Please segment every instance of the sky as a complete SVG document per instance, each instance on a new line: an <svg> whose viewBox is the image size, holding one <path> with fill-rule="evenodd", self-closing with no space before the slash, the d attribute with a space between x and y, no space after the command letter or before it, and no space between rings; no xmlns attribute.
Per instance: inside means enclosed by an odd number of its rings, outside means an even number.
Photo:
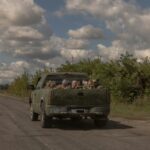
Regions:
<svg viewBox="0 0 150 150"><path fill-rule="evenodd" d="M0 84L10 82L17 76L18 76L25 70L31 73L38 69L46 67L51 68L51 67L55 68L68 61L76 62L82 59L88 58L92 59L100 57L104 60L110 60L117 59L120 55L128 52L140 59L144 57L150 57L150 0L80 0L1 0L0 9Z"/></svg>

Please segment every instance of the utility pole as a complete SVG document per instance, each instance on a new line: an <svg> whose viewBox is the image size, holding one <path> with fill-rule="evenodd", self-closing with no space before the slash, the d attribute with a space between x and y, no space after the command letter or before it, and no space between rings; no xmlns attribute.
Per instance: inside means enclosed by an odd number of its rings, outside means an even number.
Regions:
<svg viewBox="0 0 150 150"><path fill-rule="evenodd" d="M71 63L72 65L74 61L74 57L72 55L71 59Z"/></svg>

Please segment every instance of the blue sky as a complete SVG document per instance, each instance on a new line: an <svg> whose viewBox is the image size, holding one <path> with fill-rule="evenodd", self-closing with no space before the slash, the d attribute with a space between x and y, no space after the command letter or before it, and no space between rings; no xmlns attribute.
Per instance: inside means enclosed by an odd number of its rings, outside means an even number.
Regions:
<svg viewBox="0 0 150 150"><path fill-rule="evenodd" d="M99 42L103 44L108 46L111 45L112 40L115 35L114 33L107 29L106 30L106 25L104 21L102 20L98 20L97 18L93 18L91 15L87 16L79 14L67 14L61 17L56 17L56 15L54 15L55 12L65 7L65 0L35 0L36 3L46 10L46 17L50 26L52 29L54 34L61 37L68 38L67 31L70 29L77 29L83 26L88 24L92 24L93 26L102 28L105 36L107 37L104 39L99 39L95 42L94 42L93 46L97 44L94 44ZM148 0L135 0L134 2L139 6L137 7L142 7L143 9L148 8L149 10L150 6L150 1ZM126 0L129 2L133 2L131 1L133 0Z"/></svg>
<svg viewBox="0 0 150 150"><path fill-rule="evenodd" d="M76 29L88 24L92 24L94 26L102 28L105 36L107 38L98 40L92 43L93 46L100 42L101 43L108 46L108 45L112 45L111 44L113 37L115 37L115 34L110 31L111 30L106 29L106 25L104 21L102 20L97 20L97 18L93 18L92 16L87 16L79 14L74 14L70 15L67 14L62 17L57 17L53 14L57 11L64 8L65 6L65 0L55 0L51 1L47 0L35 0L35 2L46 10L46 17L48 21L48 22L52 29L55 35L63 37L66 38L68 38L67 31L70 29ZM135 0L133 2L137 3L138 6L144 8L150 8L150 1L148 0ZM128 2L132 2L132 1L133 0L127 0Z"/></svg>
<svg viewBox="0 0 150 150"><path fill-rule="evenodd" d="M48 67L56 67L68 60L70 61L73 57L75 62L76 62L84 58L91 58L93 59L100 55L103 60L117 59L122 53L128 52L134 55L139 59L146 57L150 57L150 0L106 0L108 1L100 0L26 0L22 1L18 0L1 0L0 11L1 11L0 18L0 83L11 81L18 75L24 71L24 68L30 72L32 72L39 68Z"/></svg>
<svg viewBox="0 0 150 150"><path fill-rule="evenodd" d="M150 1L148 0L137 0L137 2L141 7L148 8L150 7Z"/></svg>
<svg viewBox="0 0 150 150"><path fill-rule="evenodd" d="M55 12L65 7L65 0L52 0L54 1L46 0L35 0L35 2L46 10L46 17L48 21L48 22L52 29L54 33L55 34L63 37L68 38L67 31L70 29L76 29L88 24L91 24L95 26L103 28L106 33L108 36L112 36L112 33L107 30L106 31L105 23L102 21L100 21L90 16L83 16L79 14L75 14L69 15L66 14L65 16L61 17L56 17L56 15L54 15ZM104 42L106 41L101 41ZM107 42L109 42L108 40Z"/></svg>
<svg viewBox="0 0 150 150"><path fill-rule="evenodd" d="M65 0L35 0L36 3L46 10L46 17L55 34L58 35L66 37L67 36L66 34L69 28L70 29L75 28L75 29L87 24L93 24L94 26L98 26L104 28L102 29L106 29L104 24L102 20L100 23L100 21L94 18L89 16L87 17L80 15L66 15L62 17L56 17L54 14L54 12L59 10L65 6ZM136 0L136 2L140 7L145 8L150 8L150 1L148 0ZM107 33L107 30L106 33L109 34L110 32Z"/></svg>

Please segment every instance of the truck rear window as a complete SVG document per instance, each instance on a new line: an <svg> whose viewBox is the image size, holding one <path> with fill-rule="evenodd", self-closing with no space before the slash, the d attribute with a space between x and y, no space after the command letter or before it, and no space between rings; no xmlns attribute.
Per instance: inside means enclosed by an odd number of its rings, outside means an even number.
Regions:
<svg viewBox="0 0 150 150"><path fill-rule="evenodd" d="M85 75L78 75L69 74L65 75L48 75L46 79L46 82L52 80L50 81L55 81L57 85L58 84L61 84L64 79L66 79L71 82L74 80L80 81L84 80L88 80L88 77Z"/></svg>

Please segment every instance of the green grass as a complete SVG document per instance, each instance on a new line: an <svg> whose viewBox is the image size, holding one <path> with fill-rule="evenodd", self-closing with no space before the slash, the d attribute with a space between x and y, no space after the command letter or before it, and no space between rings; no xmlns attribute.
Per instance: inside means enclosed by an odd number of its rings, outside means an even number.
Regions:
<svg viewBox="0 0 150 150"><path fill-rule="evenodd" d="M124 103L118 102L112 100L111 107L111 114L109 115L116 117L122 117L130 119L150 119L150 97L146 97L148 98L141 98L137 99L135 103L131 104Z"/></svg>
<svg viewBox="0 0 150 150"><path fill-rule="evenodd" d="M121 117L129 119L141 119L139 120L144 119L144 120L146 119L150 119L150 97L146 97L144 98L139 98L132 104L130 104L121 102L120 103L118 99L112 98L111 107L111 111L110 116L115 117ZM18 96L2 91L3 92L0 92L1 94L6 95L12 95L10 96L21 97L19 98L23 100L26 98Z"/></svg>

